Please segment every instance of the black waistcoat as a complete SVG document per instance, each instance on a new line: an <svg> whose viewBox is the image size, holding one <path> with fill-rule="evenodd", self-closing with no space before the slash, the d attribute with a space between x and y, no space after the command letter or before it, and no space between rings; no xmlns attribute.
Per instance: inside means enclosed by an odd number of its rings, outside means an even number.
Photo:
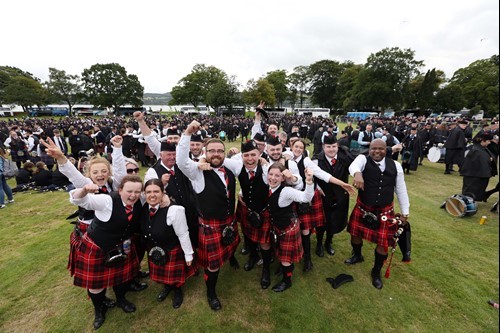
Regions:
<svg viewBox="0 0 500 333"><path fill-rule="evenodd" d="M163 208L159 208L153 217L149 217L149 205L145 204L141 216L141 222L140 224L142 233L146 239L147 248L150 249L155 246L159 246L165 250L170 250L180 244L179 240L172 226L167 225L166 219L167 217L169 207Z"/></svg>
<svg viewBox="0 0 500 333"><path fill-rule="evenodd" d="M362 141L365 142L371 142L373 139L373 134L374 136L373 132L367 133L369 132L364 131L363 133L364 133Z"/></svg>
<svg viewBox="0 0 500 333"><path fill-rule="evenodd" d="M246 204L251 210L259 213L266 208L267 204L267 198L269 186L263 182L262 176L263 172L259 162L255 173L255 177L251 181L244 165L238 177L243 195L243 200Z"/></svg>
<svg viewBox="0 0 500 333"><path fill-rule="evenodd" d="M280 207L278 203L279 203L279 198L280 194L285 186L281 185L278 189L274 191L272 195L268 199L268 206L270 214L271 222L273 225L282 230L289 226L291 222L291 220L294 215L292 204L288 206L284 207Z"/></svg>
<svg viewBox="0 0 500 333"><path fill-rule="evenodd" d="M384 207L392 203L394 199L394 192L396 183L397 171L395 162L391 158L385 157L385 171L381 172L379 167L373 159L369 156L367 156L367 162L363 172L364 186L364 190L359 190L359 195L361 200L365 205L373 207Z"/></svg>
<svg viewBox="0 0 500 333"><path fill-rule="evenodd" d="M117 192L113 192L111 195L113 202L113 210L109 221L104 222L95 217L90 226L87 232L90 237L102 250L106 252L130 237L133 233L137 231L139 224L139 218L142 208L139 200L133 207L133 216L131 221L129 223L121 198Z"/></svg>
<svg viewBox="0 0 500 333"><path fill-rule="evenodd" d="M227 194L225 185L224 185L216 172L212 170L204 171L203 174L205 182L205 186L202 192L197 195L201 216L206 219L210 219L225 220L230 216L234 215L235 199L235 175L227 168L225 168L229 181L228 191L229 195Z"/></svg>

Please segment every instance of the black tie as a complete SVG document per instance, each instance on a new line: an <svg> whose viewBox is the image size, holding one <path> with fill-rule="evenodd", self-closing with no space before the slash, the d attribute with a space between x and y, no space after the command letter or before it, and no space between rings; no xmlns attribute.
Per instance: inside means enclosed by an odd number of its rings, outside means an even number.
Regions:
<svg viewBox="0 0 500 333"><path fill-rule="evenodd" d="M58 137L59 142L60 146L62 152L65 152L61 137Z"/></svg>

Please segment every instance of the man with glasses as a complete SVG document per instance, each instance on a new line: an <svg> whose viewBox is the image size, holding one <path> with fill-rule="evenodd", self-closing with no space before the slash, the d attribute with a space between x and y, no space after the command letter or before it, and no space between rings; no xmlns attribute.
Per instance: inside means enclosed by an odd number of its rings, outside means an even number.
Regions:
<svg viewBox="0 0 500 333"><path fill-rule="evenodd" d="M200 124L196 121L192 121L181 137L177 149L178 166L191 181L198 199L200 215L199 224L199 238L198 255L199 265L204 268L204 277L207 288L207 297L210 308L215 311L220 310L222 307L215 290L220 268L234 253L239 241L237 226L235 222L235 203L236 175L242 169L242 162L237 160L225 159L225 145L220 139L210 139L206 145L206 161L210 167L205 170L200 170L197 163L189 158L189 144L191 136L200 129Z"/></svg>

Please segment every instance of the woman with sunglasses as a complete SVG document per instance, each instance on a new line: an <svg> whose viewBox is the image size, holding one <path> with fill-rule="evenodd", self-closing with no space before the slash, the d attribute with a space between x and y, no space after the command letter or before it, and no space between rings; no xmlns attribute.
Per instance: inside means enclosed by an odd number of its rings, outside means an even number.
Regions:
<svg viewBox="0 0 500 333"><path fill-rule="evenodd" d="M183 301L183 295L181 287L185 284L185 280L196 273L197 269L196 265L192 265L194 252L191 244L185 211L185 208L179 205L173 205L163 208L160 207L160 203L164 195L163 182L155 177L145 182L144 191L146 203L143 207L140 226L146 241L146 247L148 251L148 262L151 280L164 285L164 288L157 298L158 301L163 301L172 290L174 293L172 304L174 309L179 308Z"/></svg>
<svg viewBox="0 0 500 333"><path fill-rule="evenodd" d="M126 165L125 164L126 169L126 173L129 175L138 175L140 170L139 165L135 160L131 158L125 157L125 161Z"/></svg>

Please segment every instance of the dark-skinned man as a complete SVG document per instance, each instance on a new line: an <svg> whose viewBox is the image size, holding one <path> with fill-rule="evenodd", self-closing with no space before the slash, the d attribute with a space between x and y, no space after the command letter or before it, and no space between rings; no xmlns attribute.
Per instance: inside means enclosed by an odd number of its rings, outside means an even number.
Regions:
<svg viewBox="0 0 500 333"><path fill-rule="evenodd" d="M361 251L364 239L376 244L375 255L375 264L371 271L372 283L375 288L381 289L383 285L380 272L387 257L388 248L394 245L393 237L399 227L394 218L395 216L393 201L395 192L401 209L401 222L406 223L408 218L410 205L405 183L403 170L400 163L386 156L386 143L380 139L375 139L370 143L368 155L358 155L349 168L349 172L354 178L354 186L359 189L357 201L351 214L347 231L351 234L351 244L353 248L353 256L345 261L346 264L356 264L364 261Z"/></svg>

